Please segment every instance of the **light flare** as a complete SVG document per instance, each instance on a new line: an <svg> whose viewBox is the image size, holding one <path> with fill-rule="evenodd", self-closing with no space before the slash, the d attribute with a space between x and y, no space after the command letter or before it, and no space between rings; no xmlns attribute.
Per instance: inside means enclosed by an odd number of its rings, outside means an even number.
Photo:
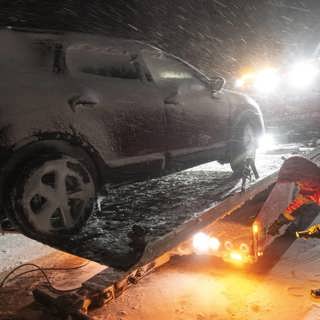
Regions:
<svg viewBox="0 0 320 320"><path fill-rule="evenodd" d="M245 74L235 81L235 87L238 88L242 88L246 86L250 85L255 78L255 74L253 73L248 73L246 74Z"/></svg>
<svg viewBox="0 0 320 320"><path fill-rule="evenodd" d="M258 143L258 152L263 153L273 149L276 147L276 141L273 135L271 134L266 133L259 138Z"/></svg>
<svg viewBox="0 0 320 320"><path fill-rule="evenodd" d="M252 230L254 234L260 233L259 232L259 227L258 223L254 223L252 226Z"/></svg>
<svg viewBox="0 0 320 320"><path fill-rule="evenodd" d="M217 238L213 237L210 238L209 246L211 250L216 251L220 248L220 242Z"/></svg>
<svg viewBox="0 0 320 320"><path fill-rule="evenodd" d="M315 80L319 73L319 69L316 64L310 61L303 61L296 63L288 74L288 81L290 85L297 89L302 89L300 90L306 89L312 85L315 81Z"/></svg>
<svg viewBox="0 0 320 320"><path fill-rule="evenodd" d="M193 238L193 246L196 251L197 252L201 254L207 253L210 251L217 251L220 247L220 242L217 238L208 236L208 235L202 232L198 232L200 233L195 234Z"/></svg>
<svg viewBox="0 0 320 320"><path fill-rule="evenodd" d="M235 251L234 251L230 253L230 259L235 262L243 262L243 256L239 253Z"/></svg>
<svg viewBox="0 0 320 320"><path fill-rule="evenodd" d="M279 86L281 81L280 75L277 69L270 67L266 67L266 68L258 70L257 71L243 74L242 76L235 81L235 87L241 89L245 89L244 88L252 90L253 89L261 94L269 94L274 93Z"/></svg>
<svg viewBox="0 0 320 320"><path fill-rule="evenodd" d="M200 233L195 234L193 238L193 246L196 251L200 253L205 253L209 251L209 247L210 237L204 233L202 232L198 232Z"/></svg>
<svg viewBox="0 0 320 320"><path fill-rule="evenodd" d="M268 68L263 70L262 70L256 74L256 77L254 82L254 86L257 91L262 94L269 94L274 92L277 88L280 82L280 77L276 69L272 68Z"/></svg>

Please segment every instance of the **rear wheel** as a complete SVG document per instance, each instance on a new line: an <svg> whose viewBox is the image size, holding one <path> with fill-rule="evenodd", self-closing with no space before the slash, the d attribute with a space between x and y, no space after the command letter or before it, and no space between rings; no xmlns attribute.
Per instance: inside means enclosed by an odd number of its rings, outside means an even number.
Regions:
<svg viewBox="0 0 320 320"><path fill-rule="evenodd" d="M237 173L242 172L246 165L246 160L251 158L254 162L255 160L257 147L258 145L256 132L253 125L249 122L247 122L239 125L235 131L232 144L230 150L230 165L233 171Z"/></svg>
<svg viewBox="0 0 320 320"><path fill-rule="evenodd" d="M90 172L90 166L79 160L68 155L60 156L49 156L28 162L16 176L9 191L8 207L9 215L20 230L27 235L40 240L57 240L78 231L84 224L93 210L96 190L94 178L94 174Z"/></svg>

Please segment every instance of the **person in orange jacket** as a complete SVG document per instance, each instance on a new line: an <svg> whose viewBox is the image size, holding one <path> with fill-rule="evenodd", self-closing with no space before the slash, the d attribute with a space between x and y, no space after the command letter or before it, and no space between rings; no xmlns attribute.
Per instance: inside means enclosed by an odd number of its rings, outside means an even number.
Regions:
<svg viewBox="0 0 320 320"><path fill-rule="evenodd" d="M278 176L278 183L295 183L299 190L295 198L280 216L268 229L268 234L274 236L278 234L281 227L295 220L297 215L297 209L306 204L313 203L320 205L320 168L308 159L298 156L294 156L285 161L280 170ZM320 238L320 225L316 225L301 233L297 232L297 236L301 235L303 237L315 237ZM320 289L315 290L311 290L311 294L313 297L320 298Z"/></svg>

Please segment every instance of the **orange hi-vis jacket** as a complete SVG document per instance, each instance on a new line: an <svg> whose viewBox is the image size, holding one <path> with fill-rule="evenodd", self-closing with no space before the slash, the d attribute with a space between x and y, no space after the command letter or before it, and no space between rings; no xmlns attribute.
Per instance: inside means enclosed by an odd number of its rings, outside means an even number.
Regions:
<svg viewBox="0 0 320 320"><path fill-rule="evenodd" d="M291 221L295 220L296 214L293 213L304 204L313 203L320 205L320 182L317 188L314 187L316 187L313 183L312 188L316 191L311 191L308 187L308 183L305 183L306 189L302 187L299 192L297 196L290 204L284 212L283 214L286 218L286 219Z"/></svg>

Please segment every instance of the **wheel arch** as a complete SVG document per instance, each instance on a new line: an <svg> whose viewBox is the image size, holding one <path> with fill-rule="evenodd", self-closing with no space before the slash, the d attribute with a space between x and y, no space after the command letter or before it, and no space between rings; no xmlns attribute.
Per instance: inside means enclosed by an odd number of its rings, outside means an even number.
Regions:
<svg viewBox="0 0 320 320"><path fill-rule="evenodd" d="M227 149L227 161L228 163L231 159L232 149L234 145L235 142L238 141L238 130L239 126L240 126L247 123L251 124L257 135L258 136L263 134L265 130L263 118L261 113L256 111L249 108L245 110L244 110L240 113L238 113L236 117L232 120L231 125L231 131L230 138Z"/></svg>

